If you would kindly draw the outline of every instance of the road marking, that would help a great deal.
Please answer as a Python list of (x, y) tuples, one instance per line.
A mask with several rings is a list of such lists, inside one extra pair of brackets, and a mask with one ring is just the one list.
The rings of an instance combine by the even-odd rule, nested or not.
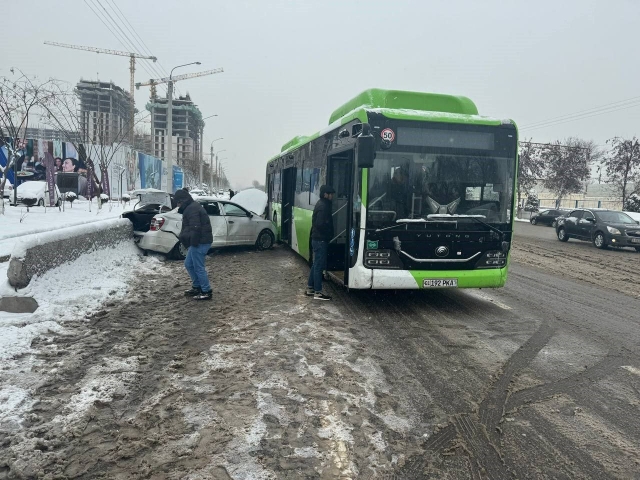
[(640, 369), (632, 366), (622, 366), (620, 367), (636, 375), (640, 376)]
[(511, 307), (503, 303), (498, 301), (483, 293), (479, 291), (467, 291), (466, 293), (470, 294), (470, 295), (475, 297), (489, 302), (497, 306), (502, 309), (507, 310), (511, 310)]

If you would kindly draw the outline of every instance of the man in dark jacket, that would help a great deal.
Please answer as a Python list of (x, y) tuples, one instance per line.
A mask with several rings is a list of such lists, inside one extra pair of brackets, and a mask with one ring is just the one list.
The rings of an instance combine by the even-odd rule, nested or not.
[(331, 186), (323, 185), (320, 189), (320, 198), (314, 208), (312, 217), (311, 240), (313, 255), (312, 259), (313, 263), (310, 271), (306, 293), (307, 296), (312, 296), (317, 300), (331, 300), (331, 296), (325, 295), (322, 291), (323, 272), (326, 268), (329, 242), (334, 238), (334, 232), (332, 210), (332, 201), (335, 191)]
[(182, 213), (182, 225), (179, 240), (188, 250), (184, 264), (192, 282), (192, 288), (185, 292), (185, 296), (190, 296), (198, 300), (211, 300), (212, 292), (205, 266), (205, 259), (213, 240), (211, 222), (203, 206), (196, 202), (186, 190), (182, 189), (176, 192), (174, 198), (178, 206), (178, 213)]

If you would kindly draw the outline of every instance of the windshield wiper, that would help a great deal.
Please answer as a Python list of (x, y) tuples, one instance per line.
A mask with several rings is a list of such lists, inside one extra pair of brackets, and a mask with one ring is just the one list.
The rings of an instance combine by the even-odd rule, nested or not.
[(427, 219), (448, 219), (455, 220), (460, 218), (463, 219), (471, 219), (479, 223), (488, 228), (492, 231), (500, 235), (500, 239), (504, 240), (505, 233), (499, 229), (481, 220), (487, 217), (483, 215), (468, 215), (458, 214), (454, 215), (448, 214), (431, 214), (427, 215)]

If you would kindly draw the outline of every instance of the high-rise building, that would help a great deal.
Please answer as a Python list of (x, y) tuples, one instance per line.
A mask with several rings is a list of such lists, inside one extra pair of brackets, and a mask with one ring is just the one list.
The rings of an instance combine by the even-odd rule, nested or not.
[(80, 135), (85, 143), (108, 145), (114, 143), (129, 142), (129, 123), (131, 103), (130, 94), (112, 82), (91, 81), (81, 80), (75, 88), (80, 101), (79, 123)]
[[(172, 100), (172, 104), (173, 164), (182, 165), (189, 160), (200, 159), (202, 129), (204, 125), (201, 113), (188, 94), (181, 96)], [(159, 158), (165, 159), (167, 148), (167, 109), (168, 103), (167, 98), (154, 97), (146, 106), (151, 115), (151, 129), (153, 140), (153, 155)]]

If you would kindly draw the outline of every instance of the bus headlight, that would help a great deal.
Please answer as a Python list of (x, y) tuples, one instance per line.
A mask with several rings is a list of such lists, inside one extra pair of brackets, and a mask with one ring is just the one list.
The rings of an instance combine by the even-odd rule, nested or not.
[(496, 250), (491, 251), (487, 251), (480, 259), (476, 265), (477, 268), (501, 268), (506, 266), (507, 256), (507, 252)]
[(386, 268), (395, 269), (402, 268), (402, 264), (396, 254), (390, 250), (366, 250), (364, 257), (364, 266), (368, 268)]

